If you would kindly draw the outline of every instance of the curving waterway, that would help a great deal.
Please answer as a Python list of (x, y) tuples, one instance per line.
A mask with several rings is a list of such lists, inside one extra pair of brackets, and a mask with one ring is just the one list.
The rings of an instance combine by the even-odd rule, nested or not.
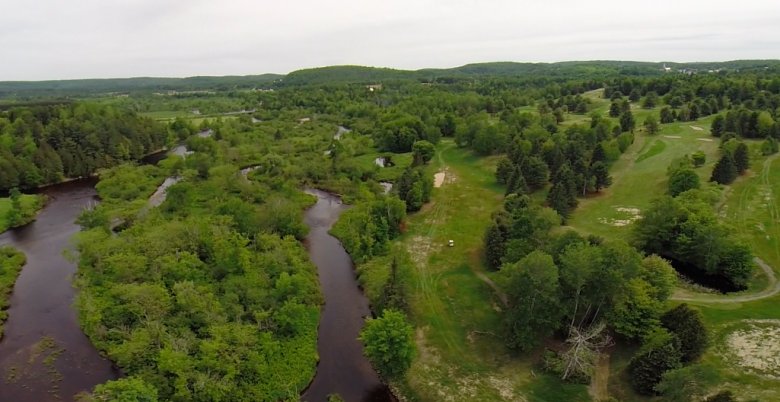
[(318, 331), (318, 351), (320, 359), (315, 377), (301, 399), (307, 402), (325, 402), (329, 394), (338, 393), (346, 402), (379, 401), (396, 401), (391, 392), (381, 381), (368, 360), (364, 357), (362, 345), (357, 338), (364, 322), (364, 318), (370, 315), (369, 303), (357, 281), (352, 260), (339, 241), (328, 233), (346, 207), (337, 196), (318, 190), (307, 190), (308, 193), (317, 197), (317, 202), (305, 212), (305, 223), (311, 228), (305, 242), (313, 263), (317, 266), (321, 288), (325, 301)]
[[(48, 202), (32, 224), (0, 234), (0, 245), (10, 245), (27, 254), (27, 262), (15, 284), (0, 346), (0, 401), (29, 402), (70, 401), (80, 392), (89, 391), (96, 385), (119, 377), (119, 371), (95, 349), (81, 329), (72, 304), (76, 293), (72, 283), (77, 266), (65, 258), (63, 251), (72, 248), (71, 237), (80, 230), (75, 220), (83, 210), (98, 201), (94, 186), (97, 179), (83, 179), (44, 188), (41, 192), (48, 197)], [(363, 354), (362, 345), (357, 338), (366, 316), (370, 315), (369, 303), (359, 286), (351, 259), (338, 240), (327, 232), (346, 208), (337, 196), (318, 190), (306, 190), (318, 200), (305, 214), (305, 221), (311, 230), (305, 241), (311, 259), (318, 269), (320, 285), (325, 299), (318, 332), (318, 350), (320, 358), (315, 377), (301, 398), (305, 402), (323, 402), (331, 394), (339, 394), (346, 402), (391, 401), (397, 400), (379, 377)]]
[(80, 328), (75, 310), (72, 305), (76, 293), (71, 282), (77, 266), (64, 258), (63, 251), (72, 247), (70, 238), (80, 229), (75, 220), (84, 208), (97, 202), (94, 179), (84, 179), (48, 187), (40, 191), (48, 197), (48, 202), (32, 224), (0, 234), (0, 244), (13, 246), (27, 255), (27, 262), (16, 282), (10, 302), (9, 316), (4, 325), (4, 335), (0, 343), (0, 401), (28, 402), (69, 401), (79, 392), (88, 391), (97, 384), (116, 378), (119, 374), (110, 361), (101, 356)]

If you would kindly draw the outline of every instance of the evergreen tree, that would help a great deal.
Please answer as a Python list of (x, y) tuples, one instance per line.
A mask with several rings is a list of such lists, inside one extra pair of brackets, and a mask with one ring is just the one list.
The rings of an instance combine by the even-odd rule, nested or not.
[(699, 358), (703, 353), (708, 345), (708, 337), (707, 330), (700, 312), (684, 303), (665, 313), (661, 318), (661, 324), (678, 338), (680, 342), (681, 360), (684, 362), (692, 362)]
[(649, 91), (643, 100), (642, 105), (643, 108), (650, 109), (654, 108), (657, 105), (658, 101), (658, 94), (653, 91)]
[(406, 301), (405, 293), (402, 281), (399, 275), (399, 264), (397, 258), (394, 257), (390, 267), (390, 270), (388, 278), (383, 287), (379, 298), (380, 312), (384, 311), (386, 309), (393, 309), (405, 311), (408, 307)]
[(646, 343), (639, 352), (631, 360), (628, 367), (628, 371), (630, 378), (630, 382), (635, 391), (643, 395), (654, 395), (656, 392), (655, 387), (662, 379), (663, 373), (681, 367), (681, 361), (680, 342), (677, 337), (665, 331), (658, 331), (652, 334)]
[(515, 166), (515, 167), (509, 179), (507, 186), (506, 194), (513, 194), (511, 193), (523, 194), (527, 193), (528, 188), (522, 171), (519, 166)]
[(538, 189), (543, 187), (548, 182), (549, 169), (546, 163), (541, 158), (534, 156), (529, 158), (526, 164), (525, 174), (526, 182), (531, 189)]
[(603, 147), (601, 143), (597, 143), (593, 149), (591, 159), (591, 163), (600, 162), (606, 162), (607, 159), (606, 152)]
[(514, 170), (514, 167), (511, 161), (507, 158), (503, 158), (499, 160), (496, 169), (496, 179), (497, 183), (502, 184), (507, 184)]
[(731, 154), (726, 152), (716, 164), (711, 176), (710, 181), (714, 181), (720, 184), (729, 184), (735, 180), (738, 175), (737, 167)]
[(607, 165), (600, 161), (598, 161), (591, 166), (591, 172), (594, 178), (594, 186), (596, 191), (600, 191), (600, 189), (610, 186), (612, 183), (612, 178), (610, 177)]
[(570, 167), (566, 164), (561, 167), (556, 174), (553, 181), (553, 185), (547, 197), (547, 201), (550, 207), (555, 210), (565, 219), (569, 216), (571, 211), (576, 207), (577, 203), (576, 195), (577, 191), (576, 179)]
[(740, 142), (735, 149), (733, 157), (738, 174), (743, 174), (749, 167), (749, 151), (747, 146), (744, 142)]
[(620, 116), (621, 111), (619, 103), (615, 101), (612, 101), (610, 107), (609, 112), (609, 116), (612, 117), (616, 117)]
[(676, 117), (673, 110), (668, 106), (664, 106), (660, 111), (660, 122), (663, 124), (673, 123)]
[(721, 114), (716, 115), (712, 122), (711, 127), (711, 132), (712, 136), (716, 137), (720, 137), (725, 131), (725, 118)]
[(506, 235), (505, 231), (498, 222), (494, 222), (487, 230), (485, 238), (485, 249), (486, 259), (489, 267), (495, 269), (499, 268), (503, 257), (506, 251)]
[(630, 111), (626, 111), (621, 114), (619, 119), (620, 123), (621, 130), (624, 132), (633, 132), (636, 123), (632, 113)]
[(657, 120), (653, 115), (649, 115), (645, 120), (643, 124), (645, 129), (649, 135), (654, 135), (658, 133), (659, 129), (659, 125)]

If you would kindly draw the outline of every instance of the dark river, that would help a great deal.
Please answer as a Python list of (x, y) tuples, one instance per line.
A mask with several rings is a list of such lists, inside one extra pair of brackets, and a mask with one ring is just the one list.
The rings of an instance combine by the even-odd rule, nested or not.
[[(50, 199), (34, 223), (0, 234), (0, 243), (13, 246), (26, 254), (28, 261), (18, 278), (10, 301), (9, 316), (4, 325), (4, 335), (0, 343), (0, 401), (26, 402), (69, 401), (79, 392), (91, 390), (95, 385), (118, 377), (119, 373), (109, 360), (102, 357), (81, 330), (73, 304), (75, 292), (71, 282), (77, 266), (64, 258), (63, 250), (72, 248), (71, 237), (80, 229), (75, 220), (84, 208), (96, 202), (95, 179), (85, 179), (52, 186), (40, 191)], [(369, 304), (358, 284), (352, 261), (337, 239), (327, 232), (346, 208), (338, 197), (322, 191), (308, 190), (319, 199), (305, 214), (305, 221), (311, 230), (305, 242), (312, 261), (317, 266), (321, 287), (325, 300), (318, 332), (318, 350), (320, 358), (315, 377), (301, 398), (308, 402), (326, 401), (328, 394), (338, 393), (346, 402), (379, 401), (396, 401), (395, 397), (381, 381), (362, 352), (362, 346), (357, 338), (366, 316), (370, 315)]]
[(90, 390), (95, 385), (117, 377), (118, 373), (109, 360), (103, 358), (80, 329), (73, 303), (75, 292), (71, 282), (77, 266), (64, 258), (62, 251), (71, 247), (70, 239), (80, 228), (73, 222), (86, 206), (96, 202), (95, 179), (86, 179), (48, 187), (40, 191), (49, 197), (47, 205), (38, 215), (36, 221), (24, 227), (13, 229), (0, 235), (0, 243), (13, 246), (26, 254), (27, 263), (18, 277), (10, 302), (9, 316), (4, 325), (4, 335), (0, 343), (0, 401), (28, 402), (59, 401), (71, 401), (76, 393)]
[(359, 286), (351, 259), (338, 240), (327, 232), (346, 208), (337, 196), (317, 190), (307, 190), (308, 193), (318, 197), (317, 203), (306, 211), (305, 221), (311, 230), (305, 241), (311, 259), (318, 269), (319, 279), (325, 302), (321, 317), (318, 333), (318, 350), (320, 359), (314, 379), (301, 398), (304, 402), (325, 402), (328, 394), (338, 393), (346, 402), (377, 401), (396, 401), (389, 389), (383, 384), (367, 359), (363, 355), (362, 345), (357, 338), (362, 327), (365, 317), (370, 315), (369, 303)]

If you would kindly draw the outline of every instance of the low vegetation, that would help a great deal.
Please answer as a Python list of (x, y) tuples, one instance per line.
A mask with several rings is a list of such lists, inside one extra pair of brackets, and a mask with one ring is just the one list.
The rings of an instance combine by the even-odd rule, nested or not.
[(0, 246), (0, 339), (2, 339), (3, 331), (2, 325), (7, 318), (7, 312), (6, 310), (9, 306), (9, 299), (18, 275), (26, 261), (26, 258), (24, 254), (8, 246)]

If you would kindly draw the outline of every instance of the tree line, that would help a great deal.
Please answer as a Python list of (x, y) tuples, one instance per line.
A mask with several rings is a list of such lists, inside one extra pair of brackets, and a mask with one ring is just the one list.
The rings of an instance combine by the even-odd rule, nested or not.
[(0, 113), (0, 192), (16, 187), (23, 190), (58, 182), (66, 178), (90, 176), (100, 169), (140, 158), (165, 146), (168, 140), (166, 127), (122, 108), (90, 103), (75, 103), (27, 107), (16, 107)]

